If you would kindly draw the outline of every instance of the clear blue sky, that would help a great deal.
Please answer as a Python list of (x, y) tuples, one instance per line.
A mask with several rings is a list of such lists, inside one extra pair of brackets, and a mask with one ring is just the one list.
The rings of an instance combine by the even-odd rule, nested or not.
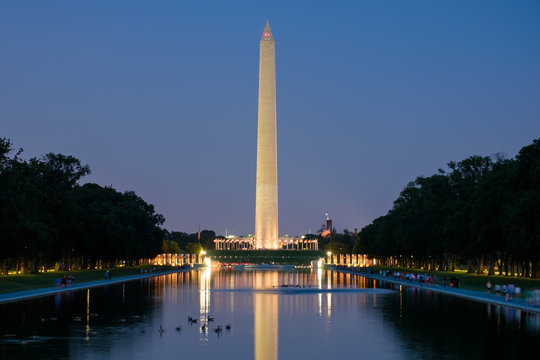
[(511, 157), (540, 134), (540, 1), (154, 1), (0, 1), (0, 6), (0, 134), (24, 149), (26, 158), (52, 152), (71, 154), (91, 166), (93, 174), (84, 180), (136, 192), (165, 215), (167, 229), (194, 232), (200, 226), (221, 233), (247, 234), (254, 232), (257, 104), (259, 39), (266, 20), (270, 21), (276, 41), (279, 203), (280, 233), (299, 234), (319, 228), (328, 210), (338, 230), (360, 228), (388, 211), (401, 189), (418, 175), (431, 175), (449, 161), (503, 152)]

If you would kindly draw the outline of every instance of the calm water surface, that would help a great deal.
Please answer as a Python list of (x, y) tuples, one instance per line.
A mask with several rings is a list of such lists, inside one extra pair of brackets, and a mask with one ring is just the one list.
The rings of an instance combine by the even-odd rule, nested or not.
[[(297, 358), (436, 359), (531, 358), (526, 354), (538, 354), (540, 350), (540, 316), (454, 298), (412, 288), (395, 286), (347, 274), (329, 271), (238, 271), (206, 269), (168, 275), (155, 278), (15, 303), (0, 305), (0, 359), (165, 359), (187, 357), (225, 359), (290, 359)], [(301, 285), (294, 289), (273, 287), (284, 284)], [(189, 325), (188, 316), (198, 319), (197, 324)], [(220, 334), (214, 330), (219, 324), (224, 329)], [(201, 329), (201, 322), (210, 324), (205, 329)], [(346, 288), (352, 291), (327, 291)], [(165, 330), (163, 334), (158, 331), (161, 324)], [(211, 316), (216, 321), (207, 322)]]

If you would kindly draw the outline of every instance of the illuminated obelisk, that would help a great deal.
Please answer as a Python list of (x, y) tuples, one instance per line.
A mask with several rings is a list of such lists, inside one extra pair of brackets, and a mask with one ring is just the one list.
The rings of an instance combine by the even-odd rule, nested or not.
[(256, 203), (255, 226), (255, 249), (278, 249), (278, 206), (277, 183), (277, 147), (276, 124), (276, 91), (275, 68), (275, 42), (267, 20), (260, 42), (259, 92), (258, 111), (257, 168), (256, 183)]

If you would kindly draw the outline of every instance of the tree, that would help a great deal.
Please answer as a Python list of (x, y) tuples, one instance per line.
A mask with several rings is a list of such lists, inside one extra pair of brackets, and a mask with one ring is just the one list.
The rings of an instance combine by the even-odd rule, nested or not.
[(200, 232), (200, 244), (201, 244), (203, 248), (210, 249), (214, 247), (214, 240), (216, 236), (215, 232), (211, 230), (204, 230)]
[(77, 185), (81, 178), (90, 173), (90, 167), (72, 156), (50, 153), (40, 158), (32, 158), (26, 161), (17, 157), (22, 150), (13, 155), (13, 146), (10, 140), (3, 138), (0, 142), (0, 252), (1, 272), (5, 274), (10, 267), (23, 272), (35, 272), (44, 267), (49, 268), (56, 263), (58, 269), (95, 267), (99, 263), (112, 266), (122, 260), (135, 262), (142, 258), (155, 256), (161, 249), (163, 234), (161, 227), (164, 221), (163, 216), (155, 213), (153, 206), (147, 203), (133, 192), (121, 193), (109, 187), (104, 188), (96, 184)]
[(191, 242), (186, 244), (186, 252), (190, 254), (199, 254), (203, 249), (201, 245), (199, 243), (195, 242)]
[(388, 264), (452, 270), (455, 263), (467, 263), (469, 271), (482, 271), (486, 264), (490, 274), (494, 274), (495, 264), (499, 269), (499, 273), (513, 274), (515, 269), (524, 276), (539, 276), (540, 265), (540, 138), (521, 149), (515, 159), (506, 160), (498, 156), (493, 159), (488, 157), (472, 156), (462, 161), (448, 163), (449, 172), (442, 171), (429, 177), (419, 177), (404, 188), (390, 211), (362, 229), (352, 250), (375, 256)]
[(178, 245), (179, 244), (174, 241), (170, 240), (163, 240), (163, 244), (162, 249), (163, 253), (180, 253), (180, 249)]

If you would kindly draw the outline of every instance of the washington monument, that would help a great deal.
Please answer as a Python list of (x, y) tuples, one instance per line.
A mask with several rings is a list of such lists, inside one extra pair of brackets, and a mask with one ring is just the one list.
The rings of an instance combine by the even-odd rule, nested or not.
[(278, 249), (278, 205), (277, 182), (277, 148), (276, 125), (276, 91), (275, 68), (275, 43), (270, 26), (267, 20), (260, 42), (259, 91), (258, 108), (257, 168), (256, 183), (255, 243), (255, 249)]

